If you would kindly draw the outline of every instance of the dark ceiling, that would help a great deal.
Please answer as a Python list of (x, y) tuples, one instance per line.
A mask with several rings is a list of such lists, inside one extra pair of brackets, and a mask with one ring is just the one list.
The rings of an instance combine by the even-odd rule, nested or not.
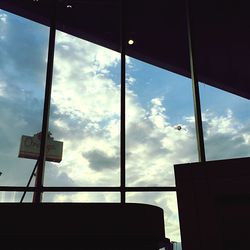
[[(250, 5), (248, 1), (198, 0), (191, 0), (191, 21), (192, 25), (196, 66), (199, 81), (250, 99), (250, 20), (249, 9)], [(136, 58), (185, 76), (190, 76), (189, 58), (186, 22), (185, 0), (124, 0), (125, 32), (127, 39), (132, 38), (136, 42), (131, 46), (127, 46), (126, 54)], [(71, 34), (115, 50), (120, 51), (120, 0), (58, 0), (57, 19), (57, 28)], [(46, 25), (50, 25), (50, 16), (54, 0), (0, 0), (0, 8), (17, 14)]]

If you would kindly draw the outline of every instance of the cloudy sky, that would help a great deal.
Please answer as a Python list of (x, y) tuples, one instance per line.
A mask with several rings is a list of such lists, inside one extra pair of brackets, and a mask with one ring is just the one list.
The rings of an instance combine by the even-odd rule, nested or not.
[[(64, 142), (63, 159), (60, 164), (46, 162), (45, 185), (52, 186), (119, 186), (120, 144), (120, 55), (115, 52), (61, 32), (57, 32), (50, 118), (50, 130), (54, 138)], [(175, 186), (173, 164), (197, 161), (197, 154), (195, 134), (191, 85), (191, 80), (134, 59), (127, 57), (126, 74), (127, 91), (126, 102), (126, 155), (126, 186)], [(0, 185), (25, 185), (36, 161), (17, 157), (21, 135), (32, 135), (41, 131), (41, 126), (47, 58), (48, 28), (25, 19), (0, 10), (0, 147), (0, 171), (4, 173), (0, 177)], [(249, 101), (200, 83), (206, 153), (209, 160), (250, 156), (250, 108)], [(175, 193), (127, 193), (127, 201), (155, 204), (163, 208), (165, 213), (166, 233), (171, 240), (180, 241), (177, 206)], [(57, 193), (44, 195), (44, 201), (71, 202), (119, 202), (119, 193)], [(0, 201), (19, 201), (22, 194), (1, 192)], [(26, 201), (31, 200), (31, 195), (27, 194)], [(181, 130), (175, 129), (180, 124)]]

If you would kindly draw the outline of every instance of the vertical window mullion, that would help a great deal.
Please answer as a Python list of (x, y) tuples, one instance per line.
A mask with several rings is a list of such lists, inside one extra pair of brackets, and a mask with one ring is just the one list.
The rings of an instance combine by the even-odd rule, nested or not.
[(37, 175), (35, 183), (36, 190), (33, 197), (33, 202), (36, 203), (40, 203), (42, 200), (42, 190), (43, 184), (44, 172), (46, 157), (46, 151), (47, 139), (49, 123), (49, 118), (50, 106), (51, 96), (52, 82), (53, 72), (54, 54), (55, 46), (56, 24), (56, 1), (54, 1), (51, 10), (51, 22), (49, 38), (49, 42), (48, 55), (47, 66), (46, 81), (45, 94), (43, 114), (42, 129), (41, 139), (40, 152), (39, 158), (38, 160)]
[(206, 160), (204, 142), (203, 130), (202, 121), (201, 111), (200, 98), (198, 81), (197, 74), (195, 66), (194, 49), (192, 37), (191, 23), (190, 2), (189, 0), (186, 0), (186, 13), (187, 21), (188, 41), (189, 50), (190, 66), (192, 82), (193, 96), (194, 104), (195, 124), (196, 130), (197, 144), (199, 161), (201, 162), (205, 162)]
[(120, 141), (120, 164), (121, 164), (120, 168), (120, 172), (121, 198), (121, 203), (125, 203), (125, 185), (126, 187), (125, 180), (125, 158), (126, 154), (125, 147), (125, 117), (125, 103), (126, 89), (125, 82), (126, 78), (125, 77), (126, 71), (125, 67), (126, 63), (125, 52), (125, 33), (124, 12), (124, 2), (125, 1), (121, 0), (121, 4), (120, 9), (121, 7), (120, 18), (120, 37), (121, 57), (121, 108), (121, 114)]

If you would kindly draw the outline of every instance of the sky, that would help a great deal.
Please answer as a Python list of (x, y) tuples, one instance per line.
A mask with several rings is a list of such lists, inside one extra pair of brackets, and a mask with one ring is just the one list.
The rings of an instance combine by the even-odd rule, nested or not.
[[(50, 116), (50, 130), (54, 138), (64, 142), (63, 159), (60, 164), (46, 162), (44, 186), (119, 186), (120, 140), (120, 55), (116, 52), (77, 38), (57, 30)], [(126, 186), (175, 186), (173, 164), (197, 162), (197, 156), (191, 80), (132, 58), (126, 56)], [(35, 160), (17, 158), (21, 135), (33, 135), (41, 131), (42, 113), (43, 108), (49, 28), (1, 10), (0, 10), (0, 149), (0, 171), (4, 173), (0, 177), (0, 185), (25, 185), (35, 164)], [(206, 154), (208, 160), (244, 157), (249, 156), (250, 148), (250, 101), (200, 83), (201, 102)], [(166, 233), (172, 241), (180, 241), (177, 203), (175, 193), (156, 192), (142, 193), (127, 193), (127, 201), (153, 204), (164, 208)], [(119, 202), (120, 198), (119, 193), (107, 193), (56, 193), (44, 194), (44, 201), (55, 202)], [(1, 192), (0, 202), (10, 201), (15, 202), (20, 201), (21, 193), (14, 193)], [(31, 201), (31, 194), (27, 194), (26, 201)], [(181, 131), (175, 128), (181, 125)]]

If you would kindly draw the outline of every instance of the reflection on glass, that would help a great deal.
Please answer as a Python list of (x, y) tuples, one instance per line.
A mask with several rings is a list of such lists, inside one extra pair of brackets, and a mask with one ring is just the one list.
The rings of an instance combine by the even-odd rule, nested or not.
[(130, 192), (126, 194), (126, 201), (128, 202), (141, 203), (154, 205), (160, 207), (164, 210), (165, 234), (165, 237), (170, 239), (171, 241), (175, 241), (179, 242), (181, 241), (180, 234), (179, 221), (176, 194), (171, 192), (165, 193), (167, 192), (143, 192), (145, 193), (139, 192)]
[(127, 178), (126, 182), (128, 186), (164, 186), (175, 185), (173, 165), (179, 163), (190, 162), (197, 161), (197, 154), (194, 123), (192, 88), (190, 79), (175, 74), (131, 58), (127, 58), (127, 76), (126, 81), (127, 85), (126, 106), (126, 120), (127, 160), (126, 164), (127, 174)]
[(249, 157), (250, 155), (250, 104), (249, 100), (243, 98), (210, 86), (200, 83), (200, 87), (201, 103), (203, 126), (205, 143), (206, 155), (207, 160), (213, 160), (234, 158), (243, 157)]
[(48, 40), (48, 28), (42, 25), (4, 11), (0, 10), (0, 104), (0, 115), (1, 119), (0, 128), (0, 163), (0, 171), (2, 174), (0, 177), (0, 185), (16, 185), (25, 186), (28, 180), (36, 161), (28, 159), (18, 158), (19, 145), (22, 135), (33, 135), (41, 131), (41, 127), (46, 71), (47, 48)]
[(59, 31), (56, 34), (56, 41), (53, 82), (51, 102), (50, 130), (55, 140), (63, 141), (63, 155), (62, 160), (59, 164), (55, 163), (47, 163), (45, 181), (45, 185), (68, 186), (119, 186), (120, 144), (120, 124), (120, 82), (118, 81), (120, 73), (119, 61), (120, 57), (118, 53), (97, 45)]
[(120, 202), (120, 194), (117, 192), (69, 192), (65, 193), (61, 192), (62, 193), (44, 193), (44, 194), (43, 198), (44, 202), (77, 202), (81, 203), (92, 202), (96, 203), (115, 202)]

